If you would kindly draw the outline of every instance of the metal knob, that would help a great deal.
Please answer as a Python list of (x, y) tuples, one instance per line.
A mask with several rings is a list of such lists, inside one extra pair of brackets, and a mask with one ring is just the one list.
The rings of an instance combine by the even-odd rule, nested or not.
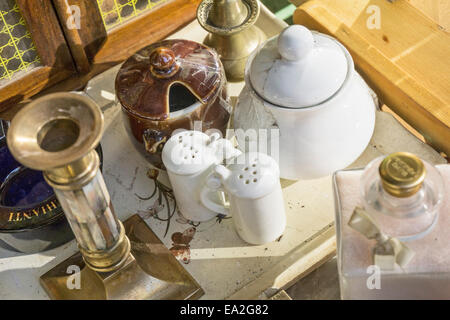
[(381, 163), (379, 167), (379, 172), (382, 183), (383, 189), (390, 194), (396, 197), (408, 197), (420, 190), (425, 177), (426, 171), (423, 162), (416, 156), (410, 153), (404, 152), (396, 152), (386, 157)]

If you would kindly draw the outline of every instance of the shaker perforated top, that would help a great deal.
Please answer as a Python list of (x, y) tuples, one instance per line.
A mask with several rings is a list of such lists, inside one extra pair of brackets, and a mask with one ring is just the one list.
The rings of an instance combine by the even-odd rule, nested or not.
[(115, 85), (117, 97), (123, 107), (129, 112), (137, 116), (153, 120), (164, 120), (170, 117), (171, 112), (169, 98), (170, 90), (173, 85), (182, 85), (201, 103), (206, 104), (212, 99), (216, 98), (222, 85), (226, 82), (222, 66), (216, 52), (199, 43), (186, 40), (165, 40), (146, 47), (137, 52), (124, 62), (117, 75)]
[(288, 27), (281, 32), (279, 36), (269, 39), (249, 60), (247, 65), (250, 81), (253, 88), (263, 99), (275, 105), (290, 108), (299, 108), (312, 106), (322, 103), (338, 91), (345, 81), (348, 71), (348, 66), (353, 64), (350, 56), (344, 47), (336, 40), (323, 34), (311, 31), (301, 25), (294, 25)]
[(256, 199), (264, 196), (273, 191), (277, 184), (279, 184), (279, 169), (278, 165), (274, 159), (266, 154), (254, 152), (247, 153), (244, 153), (233, 159), (233, 163), (225, 167), (217, 166), (214, 171), (222, 177), (222, 182), (227, 190), (234, 195), (240, 198)]
[(166, 169), (180, 175), (189, 175), (202, 171), (212, 165), (220, 163), (223, 159), (227, 158), (234, 157), (239, 151), (233, 147), (232, 143), (226, 139), (221, 139), (219, 134), (213, 134), (210, 136), (202, 132), (189, 130), (178, 133), (172, 136), (164, 146), (162, 153), (162, 159)]

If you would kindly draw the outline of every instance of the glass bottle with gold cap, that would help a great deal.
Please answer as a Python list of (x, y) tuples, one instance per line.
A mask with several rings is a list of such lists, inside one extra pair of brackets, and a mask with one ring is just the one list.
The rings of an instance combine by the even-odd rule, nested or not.
[(361, 178), (363, 205), (368, 214), (378, 223), (384, 233), (404, 241), (418, 239), (425, 235), (431, 230), (438, 220), (439, 210), (442, 203), (444, 183), (439, 171), (432, 165), (407, 152), (396, 152), (385, 157), (381, 157), (374, 160), (367, 166)]

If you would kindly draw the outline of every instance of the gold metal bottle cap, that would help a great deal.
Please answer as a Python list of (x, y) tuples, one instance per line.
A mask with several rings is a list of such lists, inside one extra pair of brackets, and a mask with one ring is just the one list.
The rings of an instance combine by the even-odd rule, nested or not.
[(389, 155), (382, 161), (379, 167), (379, 172), (384, 190), (395, 197), (408, 197), (416, 193), (421, 187), (425, 177), (426, 171), (424, 164), (418, 157), (410, 153), (404, 152), (397, 152)]

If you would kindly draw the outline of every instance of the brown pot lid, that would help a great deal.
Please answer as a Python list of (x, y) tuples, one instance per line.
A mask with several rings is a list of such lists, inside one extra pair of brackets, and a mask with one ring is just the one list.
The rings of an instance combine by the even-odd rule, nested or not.
[(129, 112), (138, 116), (154, 120), (163, 120), (168, 118), (170, 113), (169, 102), (169, 91), (171, 86), (176, 83), (184, 85), (199, 101), (205, 104), (214, 96), (224, 79), (223, 68), (217, 55), (214, 51), (203, 45), (192, 41), (184, 40), (165, 40), (145, 47), (126, 60), (118, 72), (115, 83), (117, 97), (124, 108)]

